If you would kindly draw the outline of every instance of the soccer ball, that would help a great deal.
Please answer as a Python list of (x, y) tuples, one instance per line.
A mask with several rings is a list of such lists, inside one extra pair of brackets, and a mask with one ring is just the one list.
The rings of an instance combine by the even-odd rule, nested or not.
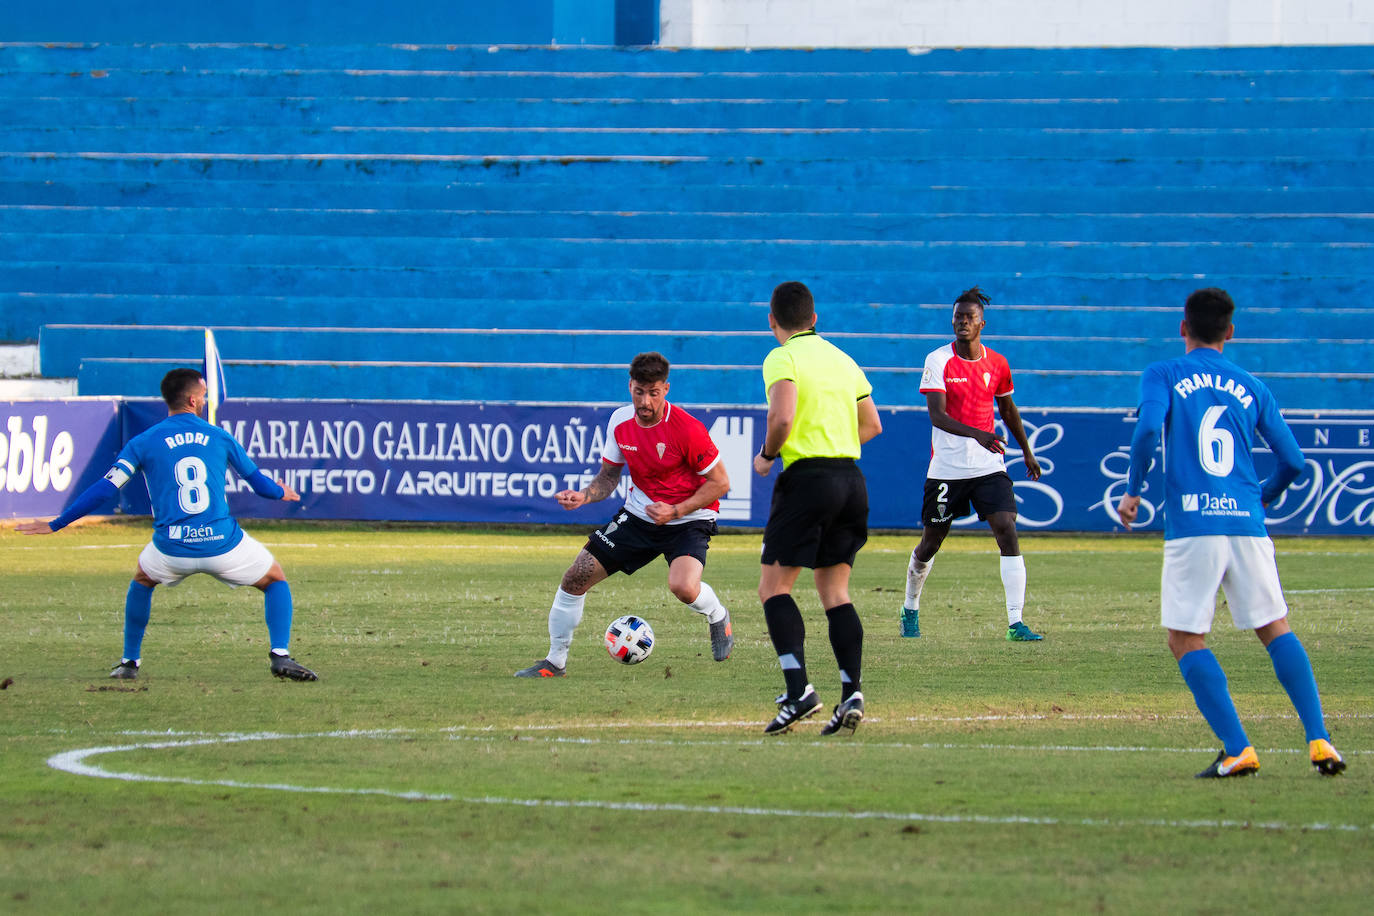
[(654, 643), (654, 634), (648, 622), (637, 616), (628, 615), (617, 618), (609, 625), (605, 633), (604, 640), (607, 651), (618, 662), (628, 665), (638, 664), (646, 659), (652, 651)]

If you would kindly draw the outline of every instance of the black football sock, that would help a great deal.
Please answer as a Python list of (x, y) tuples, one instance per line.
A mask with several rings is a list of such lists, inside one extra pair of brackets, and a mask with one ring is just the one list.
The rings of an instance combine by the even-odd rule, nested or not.
[(805, 665), (804, 651), (805, 627), (799, 608), (790, 594), (780, 594), (767, 599), (763, 605), (766, 623), (783, 672), (788, 696), (793, 699), (800, 698), (808, 683)]
[(841, 702), (848, 699), (853, 693), (861, 689), (861, 670), (863, 631), (862, 624), (853, 603), (848, 603), (831, 608), (826, 611), (829, 624), (829, 635), (833, 651), (840, 670), (841, 684)]

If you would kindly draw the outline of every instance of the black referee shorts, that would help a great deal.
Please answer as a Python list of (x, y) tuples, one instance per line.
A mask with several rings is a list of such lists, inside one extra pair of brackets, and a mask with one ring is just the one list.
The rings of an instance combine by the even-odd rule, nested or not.
[(778, 564), (816, 569), (842, 564), (853, 565), (857, 553), (867, 540), (868, 498), (865, 479), (856, 462), (847, 458), (814, 458), (798, 460), (784, 470), (776, 482), (765, 532), (761, 560), (764, 565)]
[(607, 523), (590, 535), (584, 549), (599, 561), (608, 573), (623, 572), (629, 576), (661, 555), (670, 564), (679, 556), (692, 556), (705, 565), (709, 541), (718, 530), (714, 519), (700, 519), (661, 526), (645, 521), (623, 508)]
[(1006, 472), (995, 472), (981, 477), (949, 480), (928, 478), (925, 484), (922, 514), (923, 525), (930, 526), (948, 525), (976, 510), (980, 519), (985, 521), (993, 514), (1000, 512), (1017, 513), (1013, 485)]

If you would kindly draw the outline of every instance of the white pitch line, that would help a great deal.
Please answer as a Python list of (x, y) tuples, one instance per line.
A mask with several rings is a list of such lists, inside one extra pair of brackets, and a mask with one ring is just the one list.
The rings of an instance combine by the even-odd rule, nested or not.
[[(1195, 713), (1163, 714), (1116, 714), (1027, 713), (1023, 714), (994, 714), (971, 716), (943, 716), (933, 715), (898, 717), (889, 720), (876, 716), (866, 716), (864, 720), (871, 723), (896, 722), (955, 724), (997, 722), (1112, 721), (1150, 722), (1155, 721), (1196, 721), (1201, 718)], [(755, 720), (680, 720), (637, 722), (608, 722), (560, 723), (540, 725), (467, 726), (461, 725), (444, 727), (443, 731), (469, 731), (488, 732), (505, 730), (519, 732), (641, 728), (658, 729), (762, 727), (763, 718)], [(1245, 716), (1246, 721), (1296, 720), (1295, 714), (1258, 714)], [(1356, 714), (1326, 713), (1326, 720), (1358, 720), (1374, 718), (1374, 714)]]
[(1374, 825), (1313, 823), (1297, 825), (1277, 821), (1132, 819), (1068, 818), (1021, 815), (951, 815), (890, 811), (839, 811), (570, 799), (525, 799), (494, 796), (462, 797), (451, 794), (376, 788), (355, 788), (299, 785), (287, 783), (254, 783), (235, 780), (210, 780), (113, 771), (86, 762), (91, 758), (111, 753), (261, 741), (333, 738), (389, 738), (412, 730), (403, 729), (379, 731), (344, 731), (307, 734), (260, 733), (252, 734), (229, 734), (195, 739), (149, 742), (76, 749), (53, 755), (46, 762), (52, 768), (75, 775), (124, 781), (280, 791), (296, 793), (386, 797), (412, 801), (453, 801), (466, 804), (604, 810), (649, 813), (675, 813), (845, 820), (875, 820), (961, 824), (1130, 828), (1155, 827), (1178, 829), (1248, 829), (1361, 832), (1374, 829)]
[[(864, 749), (1021, 751), (1028, 752), (1070, 753), (1088, 752), (1119, 753), (1215, 754), (1216, 747), (1097, 746), (1077, 745), (1026, 745), (983, 743), (928, 742), (919, 743), (863, 741), (860, 746)], [(835, 741), (769, 738), (745, 740), (611, 739), (588, 737), (558, 737), (532, 736), (521, 740), (553, 744), (588, 745), (695, 747), (752, 747), (784, 743), (791, 746), (822, 747), (836, 747)], [(511, 738), (494, 735), (451, 735), (447, 740), (481, 742), (506, 742)], [(1258, 754), (1294, 754), (1307, 753), (1303, 748), (1260, 748)], [(1348, 749), (1341, 751), (1345, 756), (1360, 755), (1369, 752)]]
[(1299, 589), (1284, 589), (1285, 594), (1321, 594), (1334, 593), (1357, 592), (1374, 592), (1374, 587), (1343, 587), (1341, 588)]

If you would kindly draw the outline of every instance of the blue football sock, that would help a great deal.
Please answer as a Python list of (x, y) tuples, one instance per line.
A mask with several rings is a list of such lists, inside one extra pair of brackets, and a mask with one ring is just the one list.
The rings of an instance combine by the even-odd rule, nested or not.
[(1227, 677), (1210, 649), (1200, 649), (1185, 654), (1178, 662), (1181, 674), (1193, 694), (1198, 708), (1223, 745), (1227, 756), (1237, 756), (1250, 744), (1229, 694)]
[(151, 602), (154, 589), (131, 579), (126, 598), (124, 628), (123, 658), (131, 661), (138, 660), (141, 656), (141, 646), (151, 613)]
[(288, 584), (284, 579), (268, 585), (264, 590), (265, 616), (271, 649), (289, 653), (289, 647), (293, 609), (292, 595)]
[(1277, 678), (1286, 690), (1303, 724), (1307, 740), (1329, 739), (1329, 733), (1325, 728), (1321, 702), (1314, 674), (1305, 648), (1295, 634), (1289, 632), (1271, 641), (1267, 647)]

